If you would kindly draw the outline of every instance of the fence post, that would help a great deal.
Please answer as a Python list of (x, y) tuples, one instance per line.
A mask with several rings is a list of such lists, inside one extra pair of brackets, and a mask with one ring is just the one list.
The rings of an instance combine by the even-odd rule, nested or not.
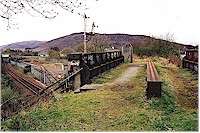
[(130, 63), (133, 63), (133, 47), (131, 43), (130, 45), (130, 56), (131, 60), (130, 58)]
[(69, 81), (68, 79), (65, 83), (64, 89), (67, 93), (69, 90)]
[(79, 73), (75, 75), (73, 84), (74, 90), (75, 91), (80, 89), (81, 85), (81, 80), (80, 73), (81, 75), (80, 71)]

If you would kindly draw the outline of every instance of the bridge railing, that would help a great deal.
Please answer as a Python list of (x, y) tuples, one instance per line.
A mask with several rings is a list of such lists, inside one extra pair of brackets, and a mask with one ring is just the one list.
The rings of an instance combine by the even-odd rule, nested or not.
[(122, 51), (111, 51), (113, 52), (95, 53), (86, 53), (88, 54), (76, 53), (70, 54), (68, 55), (69, 69), (73, 68), (71, 69), (73, 70), (69, 70), (68, 77), (61, 79), (50, 85), (44, 89), (41, 93), (45, 92), (50, 93), (60, 88), (62, 90), (69, 91), (67, 90), (72, 90), (74, 91), (78, 89), (82, 86), (86, 84), (90, 83), (92, 78), (106, 71), (115, 67), (124, 62), (124, 58), (121, 52)]
[[(79, 53), (73, 53), (68, 55), (68, 58), (69, 66), (73, 68), (73, 69), (78, 68), (83, 68), (83, 71), (81, 71), (81, 86), (85, 84), (90, 83), (92, 78), (110, 69), (115, 67), (120, 64), (124, 62), (124, 56), (123, 56), (121, 51), (117, 50), (113, 51), (98, 53), (85, 53), (87, 54)], [(72, 69), (71, 71), (73, 71)]]
[(198, 62), (193, 61), (183, 58), (182, 62), (182, 66), (183, 68), (187, 68), (197, 73), (198, 73)]
[(72, 74), (67, 77), (66, 77), (55, 82), (44, 89), (41, 93), (42, 95), (45, 91), (46, 92), (49, 94), (56, 90), (60, 88), (63, 88), (63, 90), (67, 90), (72, 89), (70, 86), (73, 86), (73, 91), (74, 90), (78, 89), (79, 87), (80, 89), (80, 74), (83, 69), (80, 69), (76, 71)]

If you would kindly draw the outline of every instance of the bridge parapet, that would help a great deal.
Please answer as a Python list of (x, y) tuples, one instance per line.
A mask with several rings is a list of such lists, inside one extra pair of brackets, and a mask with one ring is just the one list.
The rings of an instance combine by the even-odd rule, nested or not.
[(116, 50), (114, 51), (98, 53), (85, 53), (87, 54), (81, 53), (73, 53), (68, 55), (68, 58), (69, 74), (82, 68), (81, 75), (80, 74), (81, 86), (82, 86), (85, 84), (90, 83), (92, 78), (110, 69), (115, 67), (120, 64), (124, 62), (124, 56), (123, 56), (121, 51), (120, 50)]

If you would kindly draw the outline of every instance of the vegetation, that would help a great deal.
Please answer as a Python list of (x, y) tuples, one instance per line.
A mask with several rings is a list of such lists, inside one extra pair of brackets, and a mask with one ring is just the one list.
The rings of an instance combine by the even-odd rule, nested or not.
[(163, 87), (162, 98), (160, 99), (152, 99), (150, 103), (150, 107), (153, 108), (153, 109), (161, 112), (161, 116), (157, 118), (156, 119), (152, 126), (156, 131), (169, 130), (174, 131), (172, 130), (179, 131), (197, 131), (198, 129), (198, 118), (197, 109), (196, 111), (192, 110), (187, 110), (182, 107), (180, 107), (176, 104), (176, 100), (170, 89), (173, 89), (169, 86), (171, 85), (166, 82), (168, 81), (164, 81), (163, 83)]
[(180, 56), (179, 49), (177, 44), (173, 42), (174, 40), (173, 34), (167, 33), (169, 34), (167, 34), (159, 39), (152, 39), (152, 38), (147, 41), (145, 45), (141, 47), (137, 47), (133, 49), (134, 53), (140, 56), (158, 56), (166, 58), (177, 57), (179, 58)]
[[(131, 81), (120, 85), (106, 85), (102, 88), (98, 90), (85, 92), (80, 94), (57, 94), (55, 99), (45, 103), (41, 103), (41, 105), (28, 111), (24, 111), (12, 118), (2, 123), (3, 130), (14, 130), (31, 131), (35, 130), (46, 131), (53, 131), (57, 130), (62, 131), (133, 131), (198, 131), (198, 122), (197, 105), (188, 107), (177, 100), (183, 95), (187, 98), (191, 97), (195, 93), (186, 93), (183, 89), (187, 88), (189, 89), (191, 85), (189, 82), (192, 77), (194, 84), (197, 83), (197, 78), (189, 72), (178, 68), (173, 65), (167, 64), (165, 59), (161, 58), (153, 58), (153, 60), (157, 62), (156, 65), (163, 82), (162, 88), (163, 90), (161, 99), (153, 98), (148, 101), (145, 97), (146, 80), (145, 82), (146, 72), (145, 67), (141, 67), (139, 71), (135, 77), (131, 78)], [(117, 73), (119, 76), (122, 70), (127, 69), (124, 65), (115, 70), (110, 71), (110, 73)], [(108, 73), (101, 77), (103, 84), (112, 81), (107, 79)], [(180, 81), (188, 81), (188, 83), (184, 84), (184, 88), (180, 84), (176, 84), (173, 80)], [(137, 62), (144, 62), (146, 61), (138, 59)], [(178, 93), (181, 88), (183, 93), (182, 94)], [(195, 101), (187, 100), (190, 104)]]
[(109, 48), (111, 45), (112, 44), (108, 44), (111, 42), (109, 38), (107, 36), (103, 35), (103, 36), (96, 34), (95, 35), (91, 37), (90, 41), (88, 42), (88, 46), (89, 45), (93, 46), (93, 52), (104, 52), (105, 50), (105, 48)]
[[(1, 76), (1, 100), (3, 104), (4, 102), (13, 98), (14, 98), (13, 101), (17, 98), (19, 97), (19, 93), (13, 90), (12, 85), (12, 83), (9, 77), (3, 74)], [(11, 101), (9, 102), (12, 102), (12, 99)]]
[[(78, 52), (84, 52), (84, 46), (82, 42), (81, 44), (80, 44), (75, 47), (75, 51)], [(94, 46), (92, 45), (87, 45), (87, 52), (94, 52)]]
[(61, 55), (62, 53), (64, 56), (68, 56), (66, 55), (74, 52), (75, 51), (71, 48), (65, 48), (61, 51)]
[(162, 44), (162, 41), (159, 41), (157, 44), (151, 45), (148, 47), (138, 47), (133, 49), (133, 51), (136, 55), (141, 56), (159, 56), (167, 58), (173, 55), (177, 57), (181, 56), (179, 54), (178, 48), (172, 43), (169, 44), (164, 42)]
[(49, 58), (59, 59), (60, 57), (60, 51), (58, 47), (55, 47), (51, 48), (48, 52)]
[[(96, 34), (98, 35), (90, 36), (90, 39), (87, 43), (87, 51), (90, 52), (104, 52), (106, 48), (110, 48), (111, 46), (109, 43), (110, 41), (108, 37), (107, 36), (103, 36)], [(75, 50), (75, 51), (79, 52), (83, 52), (84, 50), (84, 46), (82, 43), (76, 47)]]

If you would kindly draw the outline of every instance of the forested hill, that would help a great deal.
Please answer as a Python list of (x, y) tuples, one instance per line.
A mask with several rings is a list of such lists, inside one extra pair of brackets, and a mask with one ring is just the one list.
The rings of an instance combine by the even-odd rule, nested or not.
[[(118, 48), (124, 45), (128, 45), (131, 44), (135, 47), (147, 47), (158, 44), (159, 43), (165, 44), (167, 43), (169, 44), (169, 42), (161, 39), (156, 39), (156, 38), (144, 35), (140, 35), (120, 34), (101, 34), (97, 33), (94, 35), (89, 34), (91, 33), (87, 33), (87, 41), (89, 42), (92, 40), (103, 40), (103, 43), (106, 43), (110, 45)], [(60, 49), (66, 48), (66, 47), (70, 48), (69, 47), (74, 49), (75, 48), (83, 43), (83, 33), (81, 32), (79, 33), (75, 33), (47, 41), (28, 41), (10, 44), (3, 47), (3, 49), (9, 48), (14, 49), (34, 48), (37, 51), (47, 51), (52, 47), (57, 47)], [(178, 43), (172, 42), (171, 44), (176, 44), (174, 45), (180, 48), (184, 48), (182, 47), (187, 46), (189, 47), (189, 45), (186, 45)]]

